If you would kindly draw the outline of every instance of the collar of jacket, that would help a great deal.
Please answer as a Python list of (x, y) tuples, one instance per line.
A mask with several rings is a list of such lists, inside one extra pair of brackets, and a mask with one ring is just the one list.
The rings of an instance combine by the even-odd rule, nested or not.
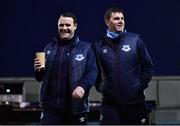
[[(73, 38), (71, 43), (70, 41), (70, 47), (73, 48), (78, 45), (79, 41), (80, 41), (78, 37), (79, 36), (75, 36), (73, 37), (74, 39)], [(54, 44), (58, 44), (60, 40), (59, 37), (55, 37), (54, 39), (53, 37)]]
[(106, 36), (104, 36), (103, 40), (106, 44), (112, 48), (116, 47), (114, 46), (117, 45), (120, 41), (120, 37), (118, 37), (115, 39), (110, 38)]
[(103, 39), (103, 40), (106, 44), (112, 48), (116, 47), (114, 46), (116, 45), (123, 41), (124, 41), (125, 37), (127, 32), (123, 32), (123, 34), (120, 34), (117, 38), (113, 39), (108, 37), (105, 35)]

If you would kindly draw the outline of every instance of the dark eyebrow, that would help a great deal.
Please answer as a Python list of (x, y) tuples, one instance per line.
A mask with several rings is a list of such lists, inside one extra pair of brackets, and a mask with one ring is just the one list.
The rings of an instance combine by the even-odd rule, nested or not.
[(124, 21), (124, 17), (114, 17), (115, 21), (116, 20), (122, 19), (121, 20), (123, 19)]
[(59, 26), (61, 26), (61, 27), (65, 25), (68, 27), (71, 26), (71, 25), (67, 23), (68, 24), (61, 24), (60, 22)]
[(114, 19), (121, 19), (118, 17), (114, 17)]

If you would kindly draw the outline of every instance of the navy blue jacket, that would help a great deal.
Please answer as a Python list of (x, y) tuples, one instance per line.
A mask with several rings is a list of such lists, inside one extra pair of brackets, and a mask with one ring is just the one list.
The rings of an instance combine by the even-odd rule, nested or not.
[[(97, 68), (94, 53), (91, 47), (91, 43), (84, 42), (76, 38), (74, 42), (71, 43), (69, 53), (69, 79), (71, 91), (71, 94), (77, 86), (81, 86), (85, 91), (85, 94), (82, 99), (78, 100), (72, 99), (72, 107), (73, 113), (79, 113), (83, 112), (88, 111), (88, 96), (90, 88), (95, 84), (95, 82), (97, 75)], [(54, 45), (55, 45), (57, 41), (53, 41), (48, 44), (45, 48), (46, 58), (46, 64), (45, 69), (39, 72), (35, 72), (35, 77), (40, 83), (41, 81), (40, 100), (42, 106), (47, 95), (47, 91), (48, 83), (53, 62), (55, 55), (57, 50)]]
[(148, 87), (148, 82), (151, 80), (153, 72), (153, 64), (143, 42), (138, 35), (134, 33), (126, 32), (115, 40), (113, 40), (105, 36), (103, 39), (94, 43), (94, 49), (97, 61), (98, 69), (99, 70), (96, 85), (95, 85), (97, 90), (103, 94), (103, 99), (104, 101), (116, 103), (121, 104), (125, 104), (136, 103), (144, 101), (145, 98), (144, 93), (144, 89)]

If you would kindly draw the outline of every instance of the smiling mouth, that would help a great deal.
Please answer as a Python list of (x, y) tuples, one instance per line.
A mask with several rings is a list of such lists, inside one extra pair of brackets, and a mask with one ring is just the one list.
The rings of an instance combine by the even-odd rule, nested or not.
[(125, 26), (123, 25), (117, 25), (118, 28), (123, 28)]
[(123, 24), (119, 24), (116, 26), (121, 26), (121, 27), (125, 25)]
[(62, 36), (63, 35), (69, 34), (69, 32), (61, 32)]

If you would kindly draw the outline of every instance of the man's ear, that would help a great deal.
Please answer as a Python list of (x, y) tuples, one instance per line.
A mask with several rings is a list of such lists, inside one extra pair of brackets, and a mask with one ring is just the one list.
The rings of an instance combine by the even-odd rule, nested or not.
[(107, 20), (105, 20), (106, 25), (108, 26), (109, 25), (109, 21)]
[(77, 23), (75, 23), (74, 25), (75, 27), (75, 31), (77, 28)]

